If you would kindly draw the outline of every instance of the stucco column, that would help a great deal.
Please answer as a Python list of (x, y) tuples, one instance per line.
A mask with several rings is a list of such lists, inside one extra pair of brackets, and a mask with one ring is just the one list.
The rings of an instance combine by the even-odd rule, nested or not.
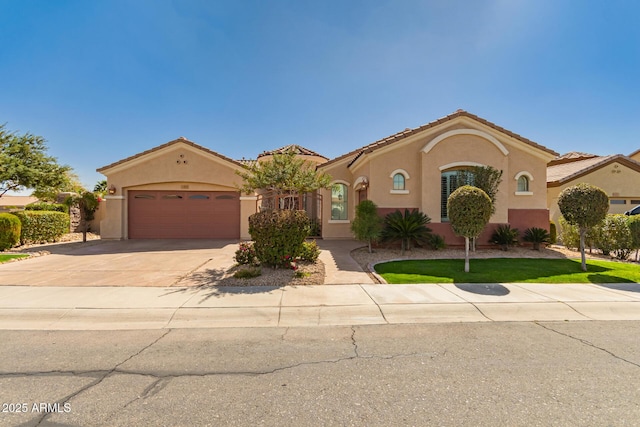
[(251, 238), (249, 231), (249, 218), (252, 214), (256, 213), (256, 208), (257, 196), (240, 196), (240, 238), (243, 240), (250, 240)]
[(124, 196), (105, 196), (106, 203), (105, 208), (106, 209), (105, 218), (100, 223), (100, 233), (101, 239), (112, 239), (120, 240), (125, 238), (123, 218), (124, 200)]

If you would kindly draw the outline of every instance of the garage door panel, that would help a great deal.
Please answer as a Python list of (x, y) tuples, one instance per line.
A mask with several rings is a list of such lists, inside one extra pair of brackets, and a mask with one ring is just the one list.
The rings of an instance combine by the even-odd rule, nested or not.
[(128, 214), (129, 238), (239, 238), (240, 207), (239, 196), (237, 192), (182, 192), (160, 191), (135, 191), (131, 190), (128, 199), (129, 203)]

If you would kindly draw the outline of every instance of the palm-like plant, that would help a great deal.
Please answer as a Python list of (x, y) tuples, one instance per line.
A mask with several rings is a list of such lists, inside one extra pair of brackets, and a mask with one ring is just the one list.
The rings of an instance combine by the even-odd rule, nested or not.
[(503, 251), (507, 251), (509, 246), (514, 245), (518, 243), (518, 237), (519, 233), (518, 229), (512, 227), (508, 224), (503, 224), (498, 226), (491, 236), (491, 242), (500, 246)]
[(533, 249), (540, 251), (540, 244), (544, 243), (547, 244), (551, 242), (551, 237), (550, 233), (546, 230), (542, 228), (533, 227), (531, 228), (527, 228), (524, 233), (523, 240), (533, 244)]
[(404, 214), (398, 210), (385, 216), (384, 227), (382, 234), (383, 241), (391, 242), (401, 240), (401, 253), (403, 256), (406, 249), (410, 250), (413, 243), (427, 243), (431, 233), (431, 229), (426, 226), (430, 221), (429, 216), (417, 210), (410, 211), (409, 209), (405, 209)]

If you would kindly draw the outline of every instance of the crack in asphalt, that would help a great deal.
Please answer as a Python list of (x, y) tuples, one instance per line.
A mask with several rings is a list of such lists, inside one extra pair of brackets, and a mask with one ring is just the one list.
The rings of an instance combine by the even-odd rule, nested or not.
[(547, 330), (568, 338), (575, 340), (589, 347), (599, 350), (608, 354), (616, 359), (629, 364), (636, 367), (640, 368), (640, 364), (629, 360), (617, 355), (611, 351), (605, 348), (600, 347), (589, 341), (584, 339), (573, 336), (567, 333), (556, 330), (549, 326), (546, 326), (538, 322), (532, 322), (535, 324)]
[[(138, 401), (150, 398), (158, 394), (168, 386), (173, 379), (181, 378), (219, 376), (225, 375), (254, 377), (256, 376), (269, 375), (301, 367), (328, 364), (335, 364), (356, 359), (381, 360), (389, 360), (408, 357), (427, 356), (432, 360), (436, 358), (438, 354), (423, 352), (401, 353), (389, 355), (374, 355), (366, 356), (360, 355), (358, 343), (356, 336), (357, 328), (352, 325), (349, 337), (353, 350), (353, 356), (296, 363), (286, 365), (263, 371), (213, 371), (197, 373), (172, 373), (162, 374), (150, 372), (142, 372), (120, 369), (122, 365), (143, 353), (169, 334), (172, 330), (168, 330), (152, 342), (130, 355), (110, 369), (81, 371), (71, 370), (36, 371), (17, 373), (0, 373), (0, 378), (15, 377), (52, 376), (68, 376), (93, 378), (93, 381), (55, 402), (61, 406), (89, 390), (97, 386), (114, 374), (133, 375), (154, 378), (155, 380), (143, 390), (141, 394), (123, 405), (123, 409)], [(44, 413), (37, 418), (36, 426), (42, 425), (52, 413)], [(286, 328), (281, 338), (284, 340), (290, 328)]]
[[(135, 357), (154, 345), (172, 331), (168, 330), (155, 340), (138, 351), (117, 364), (110, 370), (106, 371), (100, 371), (105, 373), (89, 384), (55, 402), (61, 406), (68, 402), (82, 393), (98, 385), (113, 373), (117, 371), (118, 367)], [(36, 424), (37, 427), (43, 423), (50, 414), (48, 413), (44, 413), (39, 418)], [(90, 371), (94, 373), (98, 371)]]

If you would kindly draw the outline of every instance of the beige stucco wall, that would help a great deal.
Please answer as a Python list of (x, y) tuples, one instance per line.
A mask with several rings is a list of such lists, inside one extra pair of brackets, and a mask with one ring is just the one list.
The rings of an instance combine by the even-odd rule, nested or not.
[[(105, 239), (127, 239), (127, 201), (128, 191), (144, 189), (149, 190), (224, 191), (236, 191), (242, 180), (234, 171), (243, 169), (242, 167), (187, 144), (177, 143), (112, 167), (102, 172), (106, 175), (108, 187), (115, 186), (116, 193), (106, 197), (106, 216), (100, 223), (101, 237)], [(241, 238), (248, 238), (248, 216), (255, 212), (255, 201), (241, 200)]]
[[(335, 181), (350, 182), (349, 219), (353, 218), (357, 201), (354, 183), (359, 176), (367, 176), (369, 181), (368, 199), (373, 201), (381, 208), (418, 208), (431, 218), (432, 223), (441, 223), (441, 175), (443, 171), (471, 165), (486, 165), (504, 171), (496, 202), (496, 211), (491, 219), (492, 223), (509, 223), (509, 209), (547, 209), (546, 164), (553, 158), (552, 154), (537, 149), (487, 126), (465, 119), (461, 120), (434, 127), (362, 156), (347, 168), (350, 158), (321, 168), (323, 172), (330, 174)], [(330, 223), (330, 191), (324, 191), (323, 234), (324, 238), (344, 238), (352, 236), (349, 228), (343, 224)], [(399, 169), (404, 171), (410, 176), (405, 181), (407, 193), (394, 195), (391, 173)], [(525, 194), (517, 193), (516, 175), (524, 171), (530, 179), (530, 191)]]
[(567, 188), (582, 182), (591, 184), (599, 187), (604, 190), (611, 199), (616, 199), (625, 200), (626, 204), (610, 204), (609, 209), (609, 213), (616, 214), (623, 213), (639, 204), (638, 202), (631, 202), (640, 200), (640, 173), (619, 163), (615, 162), (604, 167), (571, 181), (565, 183), (557, 187), (551, 187), (547, 189), (547, 201), (549, 208), (551, 220), (557, 223), (561, 215), (557, 201), (561, 191)]

